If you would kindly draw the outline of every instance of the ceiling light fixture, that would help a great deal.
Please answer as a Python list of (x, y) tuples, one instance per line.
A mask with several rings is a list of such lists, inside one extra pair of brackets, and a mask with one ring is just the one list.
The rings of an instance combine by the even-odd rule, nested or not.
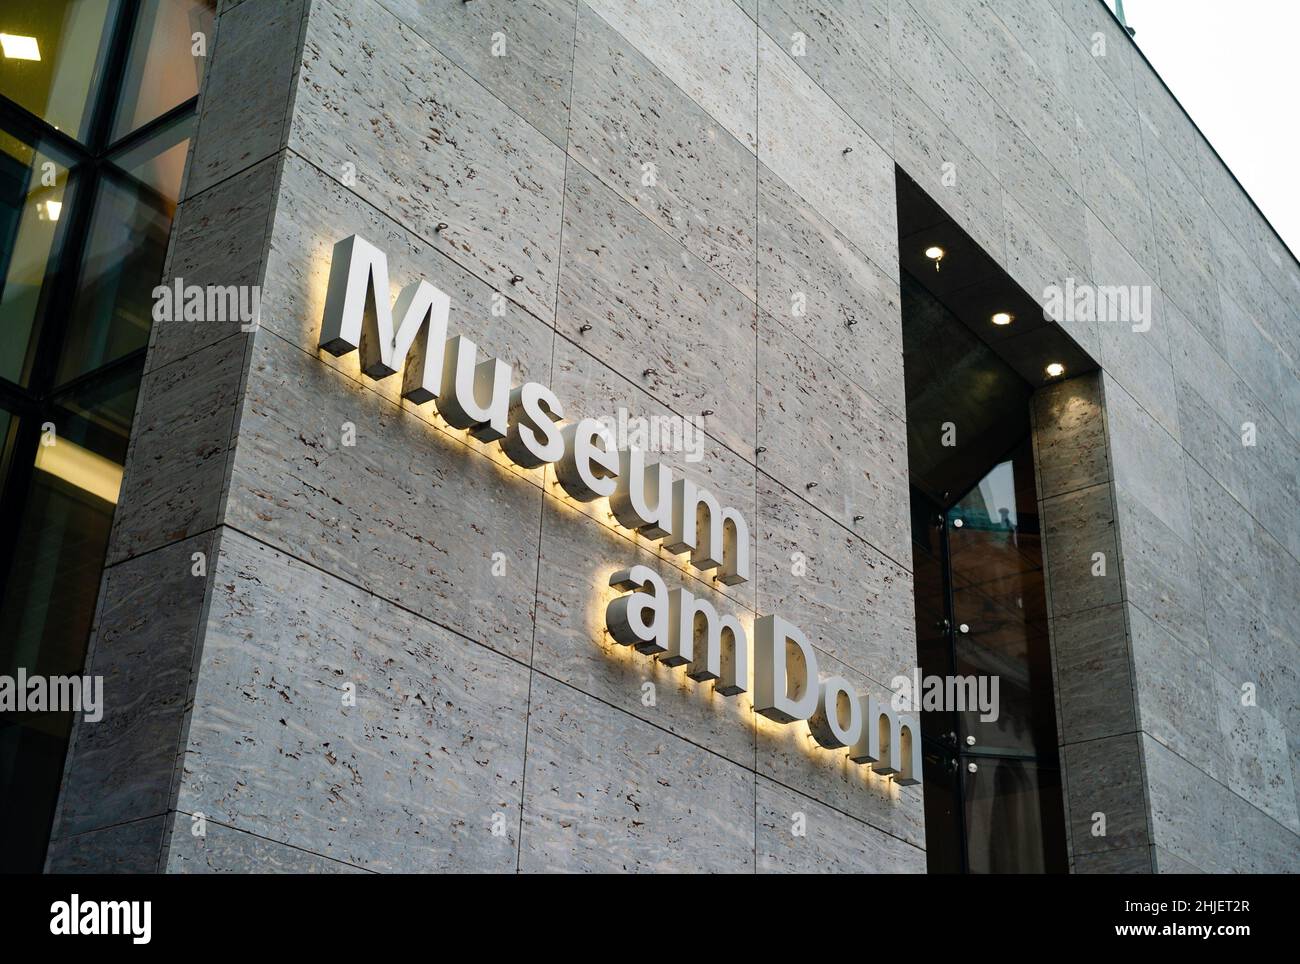
[(940, 267), (940, 263), (946, 252), (940, 246), (931, 246), (926, 249), (924, 253), (926, 257), (934, 261), (936, 272)]
[(1065, 370), (1064, 366), (1060, 363), (1054, 362), (1047, 365), (1045, 371), (1048, 377), (1055, 378), (1064, 374)]
[(9, 59), (36, 61), (40, 60), (39, 48), (36, 38), (28, 36), (14, 35), (0, 33), (0, 49), (5, 57)]
[(993, 314), (991, 320), (994, 325), (1003, 326), (1011, 324), (1015, 317), (1008, 312), (998, 312)]

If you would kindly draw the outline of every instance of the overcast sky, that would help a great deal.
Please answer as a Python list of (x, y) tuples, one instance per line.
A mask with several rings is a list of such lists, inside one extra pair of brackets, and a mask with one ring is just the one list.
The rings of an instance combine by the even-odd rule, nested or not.
[(1300, 89), (1300, 53), (1295, 49), (1300, 33), (1300, 0), (1124, 0), (1126, 20), (1137, 32), (1134, 39), (1186, 111), (1294, 253), (1300, 253), (1300, 190), (1297, 186), (1297, 164), (1300, 160), (1300, 109), (1295, 102)]

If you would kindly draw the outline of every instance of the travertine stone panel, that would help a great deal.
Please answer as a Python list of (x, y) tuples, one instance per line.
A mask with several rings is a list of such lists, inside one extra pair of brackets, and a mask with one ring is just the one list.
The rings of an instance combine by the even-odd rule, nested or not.
[(192, 831), (195, 826), (192, 816), (184, 813), (173, 814), (174, 825), (170, 833), (165, 863), (160, 870), (165, 873), (202, 874), (215, 873), (306, 874), (365, 873), (362, 869), (346, 863), (206, 820), (203, 834), (197, 837)]
[[(1078, 168), (1073, 162), (1075, 155), (1075, 115), (1069, 96), (1047, 69), (1034, 58), (1042, 56), (1045, 60), (1062, 55), (1064, 43), (1030, 49), (1022, 45), (1015, 30), (981, 4), (972, 4), (977, 16), (965, 36), (979, 38), (981, 49), (965, 61), (978, 67), (981, 82), (1002, 111), (1045, 156), (1053, 159), (1061, 173), (1077, 190), (1079, 182)], [(1055, 41), (1057, 34), (1039, 40)], [(1037, 3), (1020, 5), (1042, 7)]]
[(159, 872), (159, 858), (167, 821), (165, 816), (160, 815), (67, 837), (51, 839), (46, 858), (45, 873), (58, 874), (151, 874)]
[(756, 149), (756, 81), (755, 48), (757, 30), (752, 9), (748, 16), (733, 0), (660, 0), (654, 3), (641, 3), (628, 0), (592, 0), (587, 4), (646, 57), (664, 74), (752, 151)]
[(308, 0), (248, 0), (218, 17), (210, 62), (202, 86), (197, 132), (186, 176), (185, 197), (192, 197), (281, 150), (286, 143), (295, 77), (299, 64), (303, 27), (310, 5)]
[[(533, 665), (536, 669), (621, 710), (722, 755), (741, 766), (752, 767), (754, 751), (752, 700), (745, 694), (728, 698), (714, 692), (713, 683), (698, 683), (688, 678), (683, 667), (674, 668), (616, 642), (606, 630), (606, 605), (624, 593), (608, 586), (611, 574), (634, 565), (647, 565), (661, 575), (670, 591), (681, 587), (714, 606), (722, 614), (736, 616), (753, 644), (753, 613), (710, 589), (709, 583), (686, 574), (557, 500), (548, 500), (544, 514)], [(652, 705), (647, 705), (646, 683), (653, 684)]]
[(1205, 873), (1201, 868), (1166, 851), (1160, 847), (1154, 845), (1151, 849), (1154, 863), (1154, 872), (1162, 874), (1201, 874)]
[(760, 164), (759, 177), (759, 306), (900, 418), (904, 412), (904, 391), (899, 284), (870, 260), (784, 182)]
[[(100, 721), (75, 723), (62, 795), (52, 834), (56, 839), (165, 814), (172, 805), (177, 754), (186, 720), (209, 574), (215, 562), (211, 532), (169, 545), (111, 568), (105, 574), (85, 672), (104, 679), (104, 715)], [(91, 862), (105, 871), (119, 860), (134, 865), (139, 856), (106, 852)], [(135, 830), (126, 836), (101, 838), (116, 840), (115, 847), (144, 846)], [(156, 862), (160, 839), (155, 832), (151, 838)]]
[(1202, 188), (1200, 170), (1198, 142), (1201, 138), (1194, 125), (1154, 71), (1141, 57), (1135, 55), (1133, 68), (1136, 97), (1144, 140), (1158, 144), (1178, 165), (1199, 195)]
[(1233, 854), (1242, 829), (1235, 822), (1249, 806), (1235, 812), (1231, 793), (1178, 755), (1149, 736), (1142, 736), (1143, 760), (1150, 801), (1152, 842), (1171, 855), (1201, 868), (1208, 873), (1223, 873), (1242, 866), (1242, 862)]
[[(1165, 315), (1173, 308), (1167, 308), (1154, 277), (1130, 251), (1106, 223), (1090, 209), (1086, 214), (1093, 281), (1099, 286), (1098, 327), (1102, 335), (1103, 365), (1120, 360), (1113, 354), (1109, 359), (1103, 355), (1109, 344), (1105, 336), (1108, 328), (1121, 335), (1141, 336), (1124, 340), (1130, 354), (1142, 359), (1150, 368), (1152, 351), (1168, 359), (1175, 339), (1174, 325)], [(1119, 288), (1126, 294), (1127, 302), (1118, 290), (1104, 298), (1104, 288)], [(1144, 343), (1142, 352), (1133, 345), (1139, 341)], [(1139, 318), (1143, 308), (1149, 312), (1145, 318)]]
[(1183, 452), (1176, 438), (1115, 379), (1107, 376), (1105, 380), (1107, 423), (1116, 484), (1124, 494), (1144, 505), (1184, 541), (1190, 543), (1192, 536), (1189, 516), (1186, 484), (1182, 469)]
[(758, 481), (757, 556), (758, 612), (779, 614), (799, 626), (815, 645), (883, 685), (915, 665), (915, 619), (911, 573), (883, 556), (872, 546), (791, 493), (766, 474), (760, 473)]
[(1052, 644), (1056, 683), (1055, 695), (1060, 717), (1059, 740), (1065, 744), (1133, 731), (1136, 727), (1133, 685), (1133, 670), (1123, 603), (1114, 603), (1057, 616), (1052, 623)]
[(564, 164), (562, 149), (484, 89), (381, 5), (363, 0), (319, 0), (308, 19), (289, 147), (497, 289), (513, 288), (513, 297), (537, 316), (550, 320), (554, 303)]
[(1141, 729), (1211, 776), (1218, 778), (1224, 745), (1220, 736), (1215, 683), (1210, 662), (1176, 639), (1135, 606), (1128, 606), (1128, 614)]
[(995, 175), (943, 120), (899, 78), (895, 78), (893, 105), (895, 135), (893, 145), (895, 162), (928, 193), (938, 200), (948, 214), (1000, 264), (1006, 261), (1006, 236), (1002, 206), (1002, 188)]
[(575, 166), (570, 168), (565, 214), (564, 251), (557, 322), (558, 330), (608, 366), (624, 374), (678, 414), (703, 417), (706, 430), (746, 460), (753, 459), (755, 320), (753, 303), (646, 220), (594, 176)]
[(1110, 470), (1099, 376), (1094, 374), (1072, 378), (1048, 384), (1034, 394), (1032, 402), (1034, 442), (1039, 496), (1045, 499), (1108, 481)]
[[(318, 349), (334, 243), (355, 233), (380, 247), (387, 257), (390, 285), (397, 290), (422, 278), (451, 296), (449, 332), (470, 337), (484, 357), (496, 357), (510, 365), (513, 386), (531, 380), (548, 384), (554, 335), (552, 328), (509, 297), (512, 287), (501, 293), (453, 260), (397, 224), (293, 153), (286, 156), (281, 192), (267, 264), (262, 326), (397, 405), (400, 401), (401, 376), (395, 375), (377, 381), (361, 374), (358, 353), (337, 357)], [(405, 411), (460, 439), (468, 440), (467, 433), (452, 428), (437, 414), (436, 403), (402, 403)], [(507, 468), (518, 471), (496, 444), (484, 445), (472, 441), (468, 444)], [(530, 475), (540, 483), (540, 471)]]
[(1122, 542), (1125, 598), (1194, 652), (1204, 655), (1206, 651), (1206, 637), (1202, 591), (1195, 551), (1135, 498), (1121, 490), (1117, 500), (1118, 511), (1117, 520)]
[(1295, 790), (1292, 780), (1292, 762), (1287, 743), (1287, 734), (1278, 719), (1260, 705), (1244, 705), (1244, 695), (1239, 684), (1215, 674), (1211, 697), (1217, 706), (1225, 759), (1222, 780), (1233, 793), (1247, 801), (1295, 833), (1300, 833), (1300, 819), (1297, 815)]
[(1143, 137), (1157, 257), (1156, 275), (1165, 294), (1182, 309), (1189, 321), (1198, 326), (1216, 349), (1223, 351), (1223, 339), (1217, 290), (1209, 245), (1209, 211), (1196, 185), (1154, 138)]
[[(891, 0), (890, 17), (891, 66), (895, 84), (903, 84), (910, 88), (977, 157), (988, 170), (995, 170), (996, 146), (994, 102), (970, 70), (906, 0)], [(926, 3), (926, 11), (943, 13), (943, 4)]]
[(1073, 861), (1073, 872), (1079, 874), (1149, 874), (1153, 872), (1152, 849), (1146, 845), (1120, 850), (1081, 854)]
[(777, 44), (793, 56), (796, 62), (851, 118), (880, 145), (888, 150), (892, 141), (890, 105), (891, 75), (889, 64), (889, 0), (862, 0), (826, 3), (821, 0), (764, 0), (758, 11), (759, 27)]
[[(1068, 819), (1076, 862), (1084, 854), (1120, 850), (1149, 844), (1147, 815), (1143, 794), (1144, 771), (1139, 751), (1139, 737), (1134, 733), (1062, 746), (1062, 764), (1070, 790)], [(1096, 813), (1105, 814), (1105, 836), (1093, 834)]]
[[(678, 415), (637, 386), (628, 376), (610, 368), (564, 337), (556, 342), (554, 374), (549, 384), (565, 404), (569, 418), (588, 416), (601, 419), (616, 436), (623, 431), (629, 444), (643, 444), (635, 433), (643, 425), (653, 442), (654, 420), (658, 419), (660, 449), (649, 449), (650, 462), (658, 461), (672, 469), (676, 477), (688, 479), (712, 493), (724, 505), (738, 509), (750, 525), (751, 560), (755, 559), (756, 519), (755, 467), (713, 438), (693, 427), (688, 431)], [(671, 554), (661, 544), (622, 527), (605, 499), (583, 504), (567, 497), (552, 471), (546, 476), (547, 491), (564, 503), (697, 579), (702, 578), (714, 589), (753, 609), (756, 580), (729, 586), (716, 581), (711, 572), (703, 572), (691, 566), (689, 553)], [(680, 426), (682, 444), (677, 446), (676, 426)], [(625, 428), (620, 429), (620, 412), (625, 413)]]
[(689, 872), (752, 872), (754, 864), (754, 774), (712, 753), (538, 673), (533, 675), (528, 755), (520, 861), (522, 871)]
[[(1070, 278), (1077, 284), (1090, 283), (1089, 270), (1073, 260), (1058, 243), (1055, 232), (1043, 227), (1013, 194), (1004, 190), (1002, 200), (1004, 218), (1006, 260), (1004, 267), (1013, 280), (1029, 294), (1044, 303), (1048, 286), (1065, 287)], [(1061, 320), (1061, 328), (1095, 359), (1100, 353), (1097, 326), (1090, 318), (1074, 313)]]
[(885, 151), (863, 132), (825, 92), (765, 33), (759, 36), (759, 75), (763, 91), (759, 101), (759, 160), (786, 183), (880, 267), (892, 279), (898, 276), (896, 195), (892, 161)]
[(644, 215), (748, 297), (755, 297), (755, 156), (602, 19), (581, 6), (576, 44), (574, 105), (568, 146), (569, 154)]
[[(367, 869), (421, 871), (512, 869), (515, 862), (528, 684), (526, 667), (228, 528), (223, 530), (185, 754), (178, 810), (203, 813), (225, 825)], [(495, 813), (504, 814), (505, 836), (491, 833)]]
[(127, 457), (120, 500), (115, 514), (107, 561), (110, 565), (166, 544), (207, 531), (218, 522), (221, 496), (228, 476), (229, 454), (235, 443), (246, 358), (247, 337), (239, 336), (220, 341), (148, 374), (143, 379)]
[(911, 562), (905, 423), (765, 313), (760, 317), (758, 442), (765, 450), (758, 461), (761, 469), (848, 529), (862, 535), (870, 544), (908, 570)]
[(418, 0), (380, 0), (385, 7), (500, 100), (558, 145), (564, 147), (568, 114), (575, 15), (575, 0), (529, 0), (507, 3), (429, 3)]
[[(1116, 537), (1111, 484), (1103, 483), (1045, 499), (1040, 505), (1044, 542), (1044, 565), (1047, 576), (1047, 590), (1052, 616), (1057, 617), (1117, 602), (1122, 598), (1119, 549)], [(1097, 575), (1099, 560), (1094, 559), (1095, 552), (1104, 554), (1104, 573)]]
[[(224, 521), (266, 543), (512, 657), (526, 661), (531, 641), (541, 491), (538, 485), (505, 470), (454, 439), (269, 332), (259, 330), (250, 365), (238, 450), (234, 459)], [(355, 445), (341, 445), (346, 423), (355, 426)], [(494, 576), (494, 565), (504, 566), (505, 577)]]
[(1094, 0), (1050, 0), (1057, 6), (1066, 25), (1088, 49), (1122, 98), (1132, 103), (1137, 101), (1134, 78), (1135, 63), (1141, 59), (1132, 43), (1106, 8)]
[[(168, 264), (162, 284), (173, 285), (178, 278), (186, 286), (262, 286), (272, 216), (277, 207), (280, 170), (286, 155), (280, 152), (179, 204), (170, 241)], [(241, 345), (246, 338), (244, 324), (240, 319), (189, 321), (181, 317), (153, 323), (146, 367), (152, 372), (189, 354), (233, 336)]]
[[(891, 836), (785, 787), (760, 777), (757, 792), (757, 868), (759, 873), (925, 873), (926, 861), (924, 850)], [(802, 815), (805, 834), (797, 836), (792, 832), (797, 813)]]
[(1072, 140), (1065, 155), (1050, 155), (1043, 152), (1009, 116), (999, 109), (996, 118), (997, 160), (995, 170), (1004, 188), (1039, 225), (1049, 231), (1055, 242), (1074, 264), (1084, 266), (1090, 264), (1085, 217), (1085, 206), (1074, 188), (1078, 181), (1078, 161)]
[[(829, 750), (817, 744), (805, 723), (784, 725), (759, 717), (756, 721), (756, 761), (758, 774), (819, 801), (917, 847), (923, 847), (925, 841), (924, 806), (921, 786), (900, 786), (891, 779), (849, 760), (845, 749)], [(819, 649), (816, 653), (821, 677), (844, 676), (861, 696), (869, 694), (882, 701), (891, 697), (891, 690)]]
[(1260, 460), (1252, 457), (1251, 450), (1242, 445), (1241, 424), (1248, 419), (1246, 406), (1236, 407), (1241, 421), (1234, 423), (1225, 419), (1201, 393), (1215, 397), (1228, 403), (1235, 390), (1208, 387), (1200, 377), (1190, 381), (1182, 376), (1177, 376), (1176, 387), (1181, 437), (1187, 454), (1206, 471), (1239, 502), (1250, 509), (1252, 502), (1252, 482), (1257, 473), (1265, 477), (1267, 473), (1259, 472)]

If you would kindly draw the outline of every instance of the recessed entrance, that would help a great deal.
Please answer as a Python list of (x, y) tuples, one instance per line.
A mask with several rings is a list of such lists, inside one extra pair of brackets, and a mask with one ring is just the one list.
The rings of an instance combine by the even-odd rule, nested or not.
[(1044, 320), (1042, 309), (905, 174), (898, 170), (901, 282), (918, 657), (922, 677), (965, 680), (967, 694), (982, 693), (991, 706), (958, 701), (921, 711), (928, 865), (931, 872), (1064, 872), (1068, 868), (1065, 809), (1059, 762), (1050, 629), (1031, 412), (1035, 391), (1096, 367), (1056, 324)]

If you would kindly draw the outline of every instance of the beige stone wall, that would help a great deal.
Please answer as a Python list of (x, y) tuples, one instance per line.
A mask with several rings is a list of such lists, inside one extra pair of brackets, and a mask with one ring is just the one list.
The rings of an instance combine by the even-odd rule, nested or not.
[[(1295, 867), (1299, 528), (1283, 514), (1296, 500), (1300, 278), (1296, 265), (1096, 0), (745, 0), (529, 0), (431, 4), (407, 0), (242, 0), (223, 4), (168, 272), (192, 283), (262, 285), (260, 327), (166, 324), (155, 327), (89, 660), (109, 680), (106, 722), (76, 732), (49, 866), (186, 870), (925, 870), (922, 797), (815, 747), (802, 726), (780, 727), (607, 639), (600, 624), (609, 572), (643, 562), (743, 619), (774, 611), (803, 626), (826, 669), (878, 693), (915, 662), (894, 183), (897, 161), (1032, 294), (1064, 279), (1153, 284), (1158, 306), (1152, 333), (1073, 323), (1068, 330), (1102, 365), (1123, 588), (1099, 603), (1131, 633), (1136, 718), (1117, 739), (1135, 762), (1136, 790), (1121, 797), (1144, 836), (1103, 842), (1077, 869), (1190, 866), (1205, 870)], [(316, 347), (332, 243), (357, 232), (385, 250), (395, 285), (425, 277), (453, 296), (452, 325), (527, 378), (549, 383), (573, 413), (703, 416), (705, 458), (667, 461), (746, 513), (754, 539), (755, 579), (727, 589), (559, 492), (550, 473), (520, 470), (435, 415)], [(1238, 708), (1232, 693), (1242, 680), (1258, 682), (1259, 707)], [(1234, 425), (1257, 422), (1260, 445), (1243, 450)], [(1080, 733), (1067, 755), (1094, 752), (1095, 734)]]

